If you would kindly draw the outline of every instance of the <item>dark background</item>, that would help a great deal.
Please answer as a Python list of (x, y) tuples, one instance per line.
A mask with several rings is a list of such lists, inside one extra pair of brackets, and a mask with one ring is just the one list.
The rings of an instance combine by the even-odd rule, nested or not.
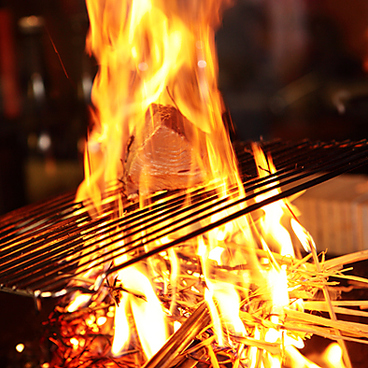
[[(244, 140), (309, 138), (315, 140), (328, 140), (361, 139), (367, 137), (368, 98), (367, 67), (368, 3), (364, 0), (238, 0), (235, 6), (225, 13), (223, 26), (217, 33), (220, 73), (219, 84), (237, 130), (237, 139)], [(29, 203), (44, 199), (77, 187), (83, 176), (82, 159), (83, 142), (87, 129), (90, 86), (96, 71), (96, 64), (84, 52), (85, 35), (88, 28), (88, 18), (83, 0), (0, 0), (0, 214)]]

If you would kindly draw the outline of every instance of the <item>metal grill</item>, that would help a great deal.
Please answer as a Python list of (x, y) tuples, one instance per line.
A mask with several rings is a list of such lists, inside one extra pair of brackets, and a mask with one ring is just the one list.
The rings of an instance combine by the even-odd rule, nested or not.
[[(83, 288), (85, 292), (95, 292), (105, 277), (123, 268), (175, 246), (184, 244), (194, 238), (273, 202), (295, 194), (367, 163), (368, 159), (368, 142), (312, 143), (308, 141), (289, 143), (279, 141), (260, 144), (263, 150), (271, 155), (277, 170), (275, 174), (267, 172), (268, 168), (262, 168), (268, 174), (262, 178), (257, 177), (257, 170), (249, 145), (243, 143), (235, 146), (246, 195), (239, 195), (237, 188), (230, 188), (227, 195), (220, 196), (215, 184), (178, 191), (158, 193), (141, 203), (128, 201), (123, 195), (120, 183), (111, 184), (103, 193), (102, 210), (97, 216), (91, 216), (92, 204), (88, 199), (77, 204), (74, 200), (75, 193), (69, 193), (39, 204), (31, 205), (12, 212), (0, 218), (0, 290), (13, 293), (35, 297), (59, 296), (76, 289), (69, 282), (83, 276), (87, 271), (98, 270), (99, 276), (93, 286)], [(116, 204), (119, 200), (123, 202), (124, 215), (116, 217)], [(117, 257), (126, 256), (125, 261), (115, 262)], [(262, 201), (254, 201), (259, 194), (264, 194)]]

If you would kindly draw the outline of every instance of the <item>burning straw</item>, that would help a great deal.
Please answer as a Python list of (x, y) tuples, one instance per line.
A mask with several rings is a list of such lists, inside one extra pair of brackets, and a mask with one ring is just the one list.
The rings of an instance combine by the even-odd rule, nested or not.
[[(230, 4), (231, 0), (133, 0), (87, 0), (87, 6), (91, 23), (87, 46), (101, 65), (93, 87), (94, 122), (85, 154), (85, 179), (78, 191), (78, 199), (93, 201), (92, 220), (97, 219), (102, 227), (80, 234), (87, 245), (79, 256), (78, 278), (68, 286), (87, 289), (84, 279), (101, 288), (90, 288), (88, 293), (77, 292), (56, 309), (49, 322), (50, 339), (57, 347), (51, 367), (184, 367), (218, 367), (276, 368), (285, 363), (300, 366), (295, 360), (302, 359), (304, 366), (313, 366), (295, 350), (309, 336), (316, 334), (338, 340), (344, 352), (346, 367), (350, 367), (344, 340), (363, 342), (368, 330), (364, 325), (337, 320), (336, 308), (330, 296), (331, 277), (345, 277), (343, 272), (318, 257), (312, 240), (298, 222), (291, 205), (281, 193), (273, 161), (255, 144), (251, 147), (258, 174), (264, 185), (252, 187), (250, 196), (246, 196), (227, 129), (223, 123), (224, 106), (217, 85), (217, 65), (214, 37), (215, 28), (219, 26), (222, 9)], [(158, 216), (148, 224), (138, 221), (125, 227), (117, 222), (110, 228), (104, 214), (104, 189), (120, 177), (126, 194), (130, 198), (138, 197), (142, 209), (153, 192), (187, 189), (187, 195), (174, 215), (157, 209)], [(205, 188), (214, 185), (218, 200), (193, 209), (189, 189), (199, 185)], [(325, 303), (309, 305), (314, 311), (328, 310), (330, 318), (304, 313), (303, 301), (312, 302), (319, 293), (323, 294)], [(122, 197), (118, 197), (111, 217), (122, 220), (126, 215)], [(291, 227), (309, 255), (301, 259), (294, 256), (301, 252), (291, 239)], [(186, 217), (190, 219), (184, 227), (169, 228)], [(252, 206), (258, 209), (249, 213)]]
[[(69, 313), (61, 306), (57, 307), (47, 323), (49, 338), (57, 347), (50, 367), (123, 367), (142, 366), (146, 368), (195, 367), (211, 366), (216, 367), (258, 367), (267, 366), (267, 356), (282, 356), (287, 366), (296, 367), (302, 361), (306, 367), (313, 366), (293, 346), (287, 343), (287, 339), (301, 340), (308, 339), (315, 334), (335, 341), (349, 341), (368, 344), (368, 325), (330, 318), (320, 314), (331, 310), (337, 315), (368, 317), (368, 313), (360, 309), (368, 308), (368, 301), (352, 300), (320, 300), (320, 296), (326, 288), (329, 294), (338, 295), (338, 283), (329, 279), (342, 277), (356, 282), (356, 277), (347, 275), (341, 265), (353, 258), (362, 260), (368, 258), (365, 251), (325, 261), (322, 253), (318, 265), (313, 263), (310, 254), (300, 260), (283, 257), (276, 253), (260, 251), (256, 252), (261, 259), (276, 263), (278, 267), (286, 267), (290, 304), (278, 312), (279, 321), (272, 321), (273, 306), (270, 300), (264, 299), (264, 287), (260, 285), (251, 285), (252, 293), (242, 292), (249, 295), (241, 301), (240, 317), (247, 331), (247, 335), (230, 334), (227, 346), (217, 345), (208, 307), (201, 296), (201, 292), (206, 286), (203, 280), (203, 275), (193, 276), (196, 267), (200, 268), (199, 260), (192, 257), (186, 258), (189, 272), (180, 276), (181, 280), (174, 296), (164, 292), (161, 285), (160, 300), (164, 306), (169, 307), (171, 300), (175, 297), (177, 304), (176, 310), (171, 316), (172, 322), (180, 322), (181, 326), (148, 362), (145, 357), (137, 335), (132, 316), (130, 328), (133, 332), (129, 346), (119, 357), (111, 354), (113, 316), (120, 294), (129, 292), (118, 287), (105, 285), (107, 293), (102, 301), (97, 298), (89, 307)], [(281, 332), (281, 338), (273, 342), (266, 341), (265, 336), (270, 329)], [(368, 283), (367, 279), (359, 278), (361, 282)], [(349, 364), (345, 355), (346, 367)]]

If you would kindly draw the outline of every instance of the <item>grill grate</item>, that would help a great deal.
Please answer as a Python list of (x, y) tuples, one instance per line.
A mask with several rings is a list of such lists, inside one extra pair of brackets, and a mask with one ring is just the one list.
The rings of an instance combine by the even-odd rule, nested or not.
[[(67, 282), (82, 276), (88, 271), (98, 270), (101, 276), (94, 286), (83, 291), (94, 292), (105, 276), (148, 257), (188, 241), (215, 228), (277, 200), (290, 196), (364, 164), (368, 163), (368, 142), (314, 143), (307, 141), (289, 143), (278, 141), (262, 144), (262, 149), (271, 155), (278, 172), (258, 178), (249, 144), (239, 144), (236, 149), (240, 167), (243, 177), (246, 196), (240, 196), (236, 188), (230, 188), (228, 196), (219, 196), (215, 185), (193, 188), (187, 191), (176, 191), (157, 194), (146, 200), (145, 204), (132, 203), (122, 196), (120, 183), (113, 184), (105, 190), (101, 214), (91, 217), (92, 203), (88, 200), (78, 203), (74, 202), (75, 193), (69, 193), (39, 204), (28, 206), (12, 212), (0, 218), (0, 290), (7, 292), (36, 297), (59, 296), (76, 289)], [(117, 218), (114, 209), (118, 201), (123, 201), (125, 215)], [(129, 260), (117, 264), (116, 258), (127, 254)], [(258, 203), (253, 199), (260, 194), (268, 194)], [(279, 188), (282, 192), (274, 192), (274, 188)], [(155, 245), (157, 240), (161, 240), (161, 245)]]

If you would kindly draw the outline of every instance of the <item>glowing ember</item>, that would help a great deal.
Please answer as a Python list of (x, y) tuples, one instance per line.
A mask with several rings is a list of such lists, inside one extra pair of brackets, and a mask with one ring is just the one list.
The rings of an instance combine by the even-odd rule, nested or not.
[(17, 344), (15, 348), (17, 351), (18, 352), (20, 353), (23, 352), (23, 351), (25, 348), (24, 344), (20, 343), (18, 344)]

